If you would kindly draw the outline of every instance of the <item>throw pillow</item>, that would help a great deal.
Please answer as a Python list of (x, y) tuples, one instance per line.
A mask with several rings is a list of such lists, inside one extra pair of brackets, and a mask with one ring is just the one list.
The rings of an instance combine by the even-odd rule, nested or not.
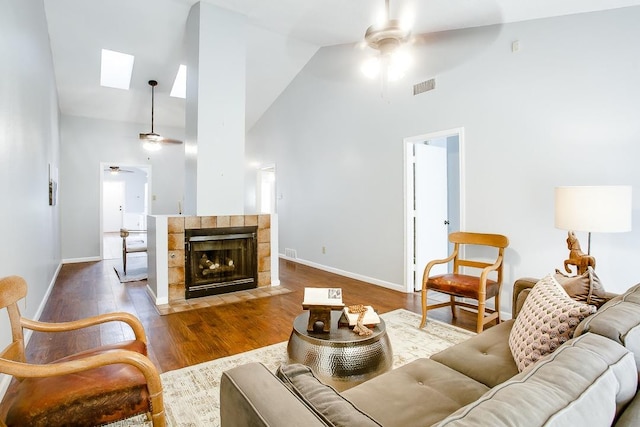
[(573, 337), (574, 330), (583, 319), (596, 312), (596, 307), (575, 301), (569, 297), (562, 287), (552, 275), (548, 275), (535, 284), (532, 289), (515, 321), (509, 336), (509, 346), (517, 366), (521, 372), (544, 356), (551, 353), (565, 342)]
[(566, 275), (557, 269), (554, 277), (560, 284), (572, 299), (594, 305), (598, 308), (607, 301), (606, 292), (600, 280), (591, 266), (589, 266), (586, 272), (581, 275), (575, 276), (570, 276)]

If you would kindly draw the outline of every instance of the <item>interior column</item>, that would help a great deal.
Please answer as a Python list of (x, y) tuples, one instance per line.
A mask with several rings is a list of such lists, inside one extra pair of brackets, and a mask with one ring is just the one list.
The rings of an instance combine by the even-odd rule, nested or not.
[(199, 1), (192, 7), (187, 23), (186, 35), (187, 51), (187, 82), (185, 131), (186, 135), (186, 166), (184, 214), (200, 216), (242, 214), (244, 210), (244, 176), (246, 56), (246, 16)]

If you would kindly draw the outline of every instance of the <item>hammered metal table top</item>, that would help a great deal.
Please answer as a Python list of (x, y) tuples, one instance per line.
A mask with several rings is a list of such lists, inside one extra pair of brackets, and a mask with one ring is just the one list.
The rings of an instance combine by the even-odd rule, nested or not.
[(301, 363), (309, 366), (322, 381), (340, 390), (344, 390), (376, 376), (391, 368), (393, 355), (390, 341), (386, 332), (386, 328), (383, 319), (373, 330), (372, 334), (368, 336), (360, 336), (348, 327), (338, 327), (338, 321), (343, 311), (333, 310), (331, 314), (331, 328), (329, 333), (316, 333), (307, 331), (309, 312), (305, 312), (296, 317), (288, 345), (289, 362), (294, 363)]

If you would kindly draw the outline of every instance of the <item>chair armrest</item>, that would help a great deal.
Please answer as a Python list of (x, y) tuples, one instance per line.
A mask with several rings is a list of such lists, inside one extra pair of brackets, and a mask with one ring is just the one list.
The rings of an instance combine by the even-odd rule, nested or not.
[(41, 322), (24, 318), (20, 319), (22, 327), (32, 330), (42, 332), (61, 332), (80, 329), (113, 321), (118, 321), (126, 323), (130, 326), (134, 333), (137, 340), (147, 344), (146, 335), (142, 324), (138, 318), (129, 313), (123, 312), (113, 312), (73, 321), (56, 323)]
[(533, 287), (538, 281), (538, 279), (527, 277), (516, 280), (513, 287), (512, 304), (512, 317), (514, 320), (517, 316), (530, 292)]
[(423, 285), (423, 289), (425, 289), (425, 285), (427, 280), (429, 276), (430, 271), (435, 265), (448, 263), (454, 259), (456, 255), (456, 251), (454, 251), (450, 256), (444, 259), (434, 260), (430, 261), (426, 266), (423, 275), (423, 279), (422, 281)]

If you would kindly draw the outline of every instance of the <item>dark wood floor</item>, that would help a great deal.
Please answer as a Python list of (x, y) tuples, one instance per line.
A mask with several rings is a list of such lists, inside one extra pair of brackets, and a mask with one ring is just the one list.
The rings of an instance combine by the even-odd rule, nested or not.
[[(112, 311), (125, 311), (134, 314), (142, 321), (149, 339), (149, 356), (161, 372), (172, 370), (288, 340), (293, 319), (303, 311), (301, 305), (304, 287), (338, 287), (343, 289), (344, 304), (367, 303), (382, 314), (401, 307), (420, 314), (420, 295), (401, 293), (288, 261), (280, 261), (280, 285), (294, 291), (287, 294), (161, 316), (157, 312), (146, 290), (146, 282), (120, 284), (113, 268), (116, 259), (98, 262), (63, 265), (40, 320), (55, 322), (72, 320)], [(34, 333), (27, 347), (28, 360), (37, 363), (44, 363), (93, 346), (132, 338), (132, 334), (126, 325), (110, 324), (81, 331), (53, 335)], [(448, 309), (430, 311), (428, 316), (475, 331), (475, 315), (462, 310), (453, 321)]]

